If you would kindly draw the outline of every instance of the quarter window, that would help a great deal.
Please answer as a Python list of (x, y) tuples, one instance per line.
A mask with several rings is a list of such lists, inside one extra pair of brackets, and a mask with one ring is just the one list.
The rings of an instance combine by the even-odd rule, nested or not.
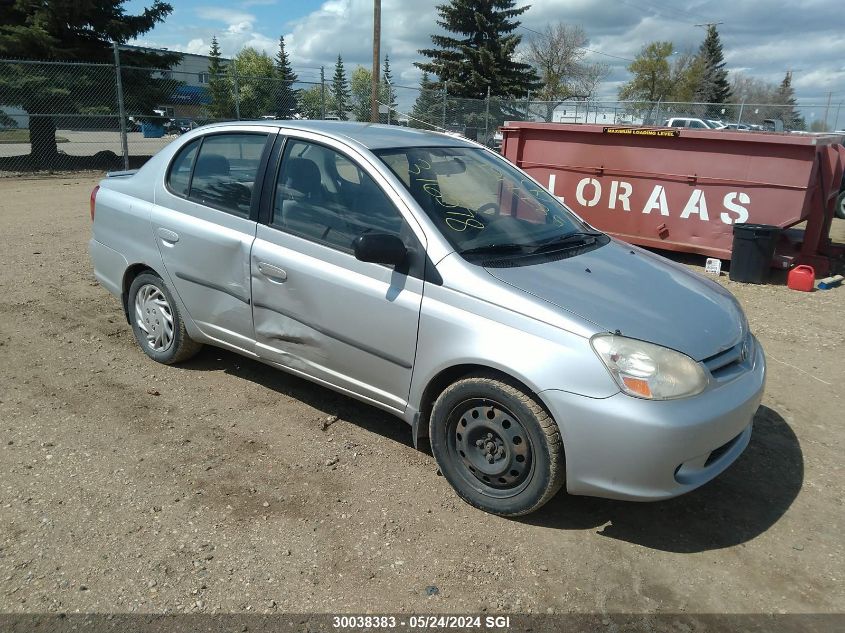
[(194, 167), (188, 195), (191, 200), (244, 217), (249, 217), (252, 196), (261, 158), (266, 142), (266, 134), (241, 134), (218, 134), (206, 136), (203, 141)]
[(187, 196), (189, 192), (190, 178), (193, 165), (200, 142), (199, 138), (181, 149), (176, 158), (171, 165), (168, 180), (168, 184), (171, 190), (175, 193), (182, 196)]
[(347, 252), (352, 252), (352, 241), (366, 232), (388, 233), (399, 236), (403, 233), (404, 219), (384, 192), (368, 174), (346, 156), (321, 145), (300, 141), (289, 141), (286, 147), (277, 183), (273, 209), (272, 225), (299, 236)]

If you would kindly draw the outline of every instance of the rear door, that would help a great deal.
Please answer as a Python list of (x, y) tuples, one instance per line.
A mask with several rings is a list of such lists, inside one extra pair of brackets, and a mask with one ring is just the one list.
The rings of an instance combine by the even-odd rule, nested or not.
[[(397, 208), (398, 196), (392, 199), (383, 176), (356, 158), (330, 146), (306, 140), (288, 139), (268, 207), (267, 224), (259, 223), (251, 259), (254, 321), (257, 353), (264, 358), (315, 379), (349, 391), (400, 412), (407, 404), (416, 346), (418, 322), (423, 289), (424, 245)], [(352, 241), (363, 233), (372, 231), (399, 235), (414, 252), (408, 267), (401, 269), (359, 261), (353, 256)]]
[(250, 292), (249, 255), (255, 237), (260, 184), (272, 139), (265, 128), (245, 129), (207, 134), (191, 142), (176, 155), (165, 177), (165, 185), (157, 194), (152, 217), (152, 228), (169, 278), (192, 320), (206, 336), (242, 350), (252, 351), (254, 338)]

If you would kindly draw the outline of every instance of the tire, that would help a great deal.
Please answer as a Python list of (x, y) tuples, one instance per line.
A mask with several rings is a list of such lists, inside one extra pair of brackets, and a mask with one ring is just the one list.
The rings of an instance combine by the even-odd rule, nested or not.
[(519, 387), (497, 376), (480, 374), (466, 377), (454, 383), (441, 393), (433, 407), (429, 429), (432, 452), (442, 473), (460, 497), (473, 506), (490, 513), (507, 517), (521, 516), (533, 512), (552, 498), (565, 483), (565, 462), (561, 437), (557, 425), (543, 406)]
[(841, 191), (837, 199), (835, 211), (835, 216), (841, 219), (845, 219), (845, 191)]
[(148, 356), (157, 362), (168, 365), (184, 361), (194, 356), (203, 347), (188, 336), (178, 307), (169, 289), (160, 277), (153, 273), (142, 273), (135, 278), (129, 289), (127, 305), (130, 321), (137, 343)]

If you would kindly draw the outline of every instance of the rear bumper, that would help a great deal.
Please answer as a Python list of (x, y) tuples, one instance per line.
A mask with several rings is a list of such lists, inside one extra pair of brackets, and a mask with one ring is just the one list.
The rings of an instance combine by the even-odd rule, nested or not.
[(762, 399), (766, 370), (762, 347), (755, 340), (754, 351), (747, 371), (728, 383), (716, 386), (695, 397), (670, 401), (650, 401), (619, 394), (603, 399), (595, 399), (555, 390), (540, 393), (561, 429), (566, 454), (567, 490), (572, 494), (645, 501), (671, 498), (695, 489), (718, 475), (737, 459), (749, 442), (752, 429), (752, 419)]
[(93, 265), (95, 278), (113, 294), (119, 297), (122, 295), (122, 289), (123, 277), (128, 265), (126, 258), (120, 253), (96, 240), (92, 237), (89, 242), (89, 254)]

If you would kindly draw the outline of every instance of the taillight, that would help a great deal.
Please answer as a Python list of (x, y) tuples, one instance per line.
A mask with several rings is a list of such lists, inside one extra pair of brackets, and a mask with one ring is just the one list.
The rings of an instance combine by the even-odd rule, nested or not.
[(95, 211), (96, 197), (100, 187), (99, 185), (95, 186), (90, 195), (90, 214), (91, 220), (93, 223), (95, 215)]

